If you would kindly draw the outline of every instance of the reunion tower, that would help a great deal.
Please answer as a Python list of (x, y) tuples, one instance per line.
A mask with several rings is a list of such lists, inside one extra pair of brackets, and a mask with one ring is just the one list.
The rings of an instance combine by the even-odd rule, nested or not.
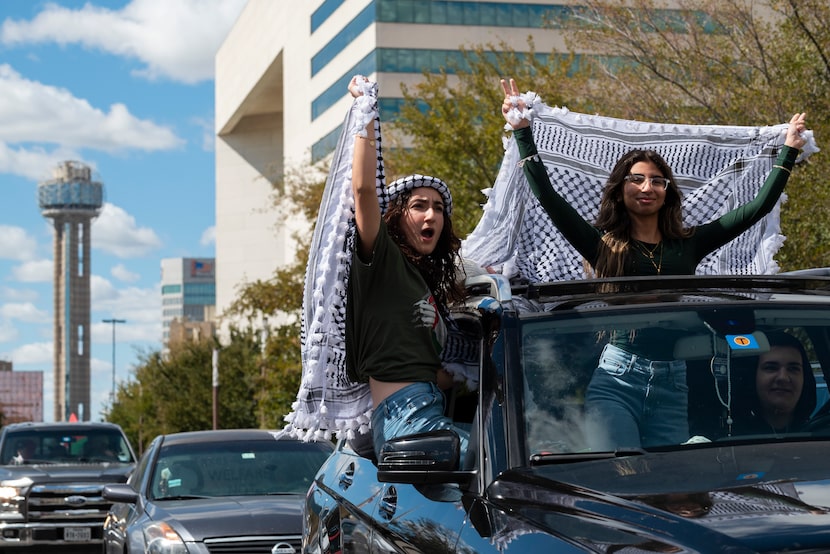
[(54, 171), (54, 179), (38, 183), (38, 203), (43, 216), (53, 220), (55, 229), (53, 249), (54, 255), (54, 388), (55, 392), (54, 413), (55, 421), (66, 421), (74, 417), (85, 422), (90, 418), (90, 318), (91, 222), (99, 213), (103, 202), (103, 183), (91, 181), (91, 169), (86, 165), (76, 161), (64, 161)]

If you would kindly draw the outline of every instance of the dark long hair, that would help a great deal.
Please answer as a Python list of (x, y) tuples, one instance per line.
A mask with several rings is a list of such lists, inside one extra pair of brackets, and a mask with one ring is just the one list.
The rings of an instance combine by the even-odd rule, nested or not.
[(460, 265), (459, 251), (461, 246), (461, 241), (454, 233), (451, 216), (443, 212), (443, 227), (435, 248), (430, 255), (422, 255), (410, 246), (401, 227), (401, 222), (406, 212), (411, 191), (403, 191), (390, 203), (384, 217), (389, 234), (405, 256), (420, 272), (441, 309), (445, 311), (449, 303), (463, 298), (465, 291), (461, 281), (457, 277), (457, 272)]
[(604, 232), (598, 254), (594, 270), (598, 277), (612, 277), (625, 275), (630, 262), (631, 234), (631, 219), (623, 201), (623, 189), (626, 183), (625, 178), (630, 172), (633, 165), (639, 162), (652, 162), (670, 182), (666, 191), (664, 203), (658, 213), (658, 227), (664, 240), (687, 237), (693, 232), (682, 225), (682, 194), (677, 186), (671, 168), (656, 151), (635, 149), (622, 156), (615, 165), (604, 187), (595, 226)]

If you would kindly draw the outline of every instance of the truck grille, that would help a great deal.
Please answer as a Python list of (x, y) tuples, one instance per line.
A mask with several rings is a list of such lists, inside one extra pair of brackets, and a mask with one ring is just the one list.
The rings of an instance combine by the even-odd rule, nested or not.
[[(271, 554), (274, 547), (278, 544), (293, 548), (293, 552), (299, 554), (301, 550), (301, 536), (298, 535), (284, 536), (252, 537), (241, 537), (217, 539), (206, 539), (204, 542), (210, 554)], [(278, 552), (283, 552), (287, 549), (282, 549)]]
[(103, 522), (112, 503), (105, 500), (102, 495), (103, 484), (42, 484), (33, 486), (28, 494), (27, 504), (28, 520), (32, 523), (46, 523), (59, 521), (68, 522)]

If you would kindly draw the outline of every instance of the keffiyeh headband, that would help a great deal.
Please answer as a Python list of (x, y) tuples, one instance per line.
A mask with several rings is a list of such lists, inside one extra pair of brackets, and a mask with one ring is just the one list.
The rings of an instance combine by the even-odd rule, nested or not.
[(417, 188), (426, 187), (436, 190), (442, 197), (444, 204), (444, 209), (448, 215), (452, 216), (452, 197), (448, 187), (443, 181), (437, 178), (418, 174), (414, 174), (397, 180), (391, 183), (386, 190), (388, 201), (391, 202), (403, 192), (411, 191)]

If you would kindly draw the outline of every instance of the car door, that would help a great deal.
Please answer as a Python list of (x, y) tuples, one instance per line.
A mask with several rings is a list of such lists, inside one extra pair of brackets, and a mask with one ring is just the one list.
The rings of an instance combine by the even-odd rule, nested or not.
[(375, 467), (371, 461), (358, 455), (347, 446), (345, 441), (341, 441), (333, 454), (321, 468), (306, 500), (306, 519), (304, 523), (309, 545), (304, 551), (323, 554), (336, 553), (365, 553), (370, 551), (369, 546), (371, 534), (370, 519), (378, 498), (379, 486), (373, 486)]

